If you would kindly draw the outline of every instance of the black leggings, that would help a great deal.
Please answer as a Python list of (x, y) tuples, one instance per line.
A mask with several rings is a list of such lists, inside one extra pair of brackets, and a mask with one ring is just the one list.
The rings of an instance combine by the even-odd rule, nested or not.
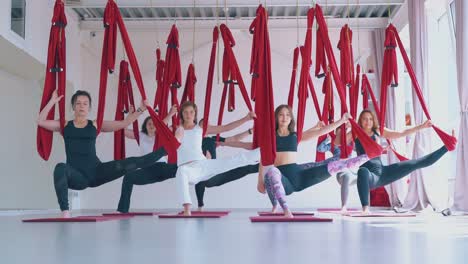
[(388, 166), (383, 166), (380, 161), (380, 166), (374, 162), (371, 169), (364, 166), (360, 167), (358, 171), (357, 187), (362, 206), (369, 206), (369, 191), (371, 190), (391, 183), (402, 178), (416, 170), (432, 165), (438, 160), (447, 152), (447, 148), (444, 146), (432, 153), (417, 159), (404, 161), (392, 164)]
[(156, 151), (140, 157), (132, 157), (121, 160), (116, 160), (97, 164), (95, 168), (85, 171), (64, 163), (57, 164), (54, 171), (54, 184), (59, 205), (62, 211), (69, 210), (68, 197), (68, 189), (81, 190), (91, 187), (96, 187), (119, 178), (126, 174), (131, 172), (139, 168), (142, 168), (153, 164), (167, 153), (162, 147)]
[(279, 166), (277, 167), (283, 176), (281, 177), (281, 181), (285, 190), (286, 195), (289, 195), (295, 192), (301, 191), (309, 187), (317, 184), (328, 179), (331, 175), (328, 170), (327, 163), (317, 166), (317, 163), (311, 162), (312, 163), (298, 164), (290, 164)]
[(203, 181), (195, 185), (195, 190), (199, 207), (204, 207), (204, 198), (205, 188), (209, 188), (217, 186), (220, 186), (225, 184), (242, 178), (249, 174), (258, 173), (259, 169), (259, 165), (258, 164), (254, 165), (249, 165), (242, 167), (237, 168), (215, 176), (209, 179), (210, 180)]
[(175, 178), (177, 168), (177, 164), (170, 164), (163, 162), (159, 162), (147, 167), (137, 170), (125, 175), (123, 179), (120, 200), (119, 199), (118, 210), (119, 212), (126, 213), (129, 211), (133, 185), (145, 185), (164, 181), (168, 179)]

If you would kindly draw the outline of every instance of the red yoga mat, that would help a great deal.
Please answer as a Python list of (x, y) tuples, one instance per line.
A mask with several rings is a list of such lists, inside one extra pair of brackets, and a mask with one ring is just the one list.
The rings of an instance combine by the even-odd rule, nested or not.
[[(282, 212), (273, 213), (271, 212), (258, 212), (258, 215), (261, 216), (282, 216), (285, 214)], [(312, 216), (315, 214), (312, 212), (293, 212), (291, 213), (295, 216)]]
[(158, 215), (161, 213), (157, 212), (130, 212), (126, 213), (104, 213), (101, 215), (106, 216), (151, 216)]
[(331, 222), (334, 220), (330, 218), (319, 218), (311, 216), (298, 216), (293, 218), (289, 218), (282, 216), (257, 216), (253, 217), (250, 217), (250, 221), (253, 222)]
[(226, 214), (208, 214), (204, 213), (206, 214), (193, 214), (190, 216), (186, 216), (182, 214), (177, 214), (163, 215), (159, 215), (159, 218), (167, 219), (180, 218), (220, 218)]
[(39, 222), (98, 222), (114, 220), (119, 220), (131, 218), (133, 216), (77, 216), (79, 217), (65, 218), (45, 218), (27, 219), (23, 219), (22, 222), (38, 223)]
[[(317, 211), (320, 212), (328, 212), (333, 213), (331, 212), (336, 213), (334, 212), (338, 213), (341, 212), (341, 208), (318, 208)], [(348, 208), (347, 211), (350, 212), (356, 212), (360, 210), (361, 209), (355, 208)]]
[(413, 213), (374, 213), (364, 214), (360, 212), (355, 212), (351, 213), (345, 214), (345, 216), (354, 217), (414, 217), (417, 215)]
[[(212, 214), (224, 216), (229, 214), (231, 212), (229, 211), (191, 211), (191, 214), (194, 215), (212, 215)], [(183, 211), (182, 211), (177, 214), (182, 215), (183, 213)]]

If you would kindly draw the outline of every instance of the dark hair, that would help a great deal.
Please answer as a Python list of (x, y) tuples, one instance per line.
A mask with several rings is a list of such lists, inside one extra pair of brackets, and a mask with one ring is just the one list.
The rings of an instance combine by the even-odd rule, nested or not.
[(278, 116), (281, 110), (283, 109), (287, 109), (291, 117), (291, 121), (289, 125), (288, 124), (288, 129), (290, 133), (294, 133), (296, 124), (293, 112), (290, 106), (285, 104), (278, 106), (275, 110), (275, 129), (277, 130), (279, 125), (278, 124)]
[(371, 114), (373, 121), (373, 125), (372, 129), (373, 131), (377, 131), (379, 128), (379, 124), (375, 113), (372, 111), (368, 109), (364, 109), (360, 114), (358, 119), (358, 123), (361, 128), (362, 128), (362, 122), (361, 120), (364, 114), (367, 113)]
[(92, 101), (90, 94), (87, 91), (81, 90), (77, 90), (72, 96), (71, 100), (72, 108), (74, 108), (74, 106), (77, 100), (78, 96), (84, 96), (88, 97), (89, 101), (89, 105), (91, 109), (91, 105)]
[(147, 124), (150, 119), (151, 121), (151, 116), (147, 116), (149, 117), (146, 117), (142, 124), (141, 128), (141, 132), (147, 135), (148, 135)]
[(179, 113), (179, 117), (183, 125), (184, 123), (183, 114), (182, 114), (185, 109), (185, 108), (189, 107), (193, 107), (195, 111), (195, 115), (194, 122), (196, 124), (198, 124), (197, 119), (197, 112), (198, 114), (197, 105), (193, 102), (189, 101), (185, 101), (180, 107)]

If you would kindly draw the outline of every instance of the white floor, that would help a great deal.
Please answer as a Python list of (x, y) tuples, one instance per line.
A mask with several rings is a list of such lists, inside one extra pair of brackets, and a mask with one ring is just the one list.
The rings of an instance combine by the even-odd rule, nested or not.
[[(255, 215), (257, 210), (233, 210), (229, 216), (218, 219), (162, 219), (144, 216), (129, 219), (95, 223), (22, 223), (21, 219), (35, 217), (55, 216), (53, 211), (29, 211), (0, 213), (0, 263), (43, 263), (52, 264), (75, 263), (79, 264), (96, 263), (191, 263), (234, 263), (238, 264), (253, 263), (369, 263), (375, 264), (398, 263), (468, 263), (468, 216), (443, 217), (439, 214), (428, 212), (409, 218), (353, 218), (330, 214), (319, 214), (319, 216), (335, 218), (332, 223), (251, 223), (247, 217)], [(103, 211), (89, 211), (82, 214), (99, 214)]]

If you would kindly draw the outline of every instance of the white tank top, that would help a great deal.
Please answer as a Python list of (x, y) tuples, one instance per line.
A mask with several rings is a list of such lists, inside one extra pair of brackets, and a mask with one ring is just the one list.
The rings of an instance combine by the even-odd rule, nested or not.
[[(152, 137), (145, 134), (146, 133), (139, 132), (140, 144), (139, 146), (141, 155), (145, 155), (150, 153), (153, 151), (153, 147), (155, 142), (155, 137)], [(167, 156), (165, 156), (158, 160), (158, 162), (167, 162)]]
[(177, 151), (177, 160), (178, 166), (193, 161), (204, 160), (207, 158), (203, 155), (202, 148), (202, 139), (203, 133), (202, 128), (197, 125), (192, 129), (188, 130), (184, 129), (184, 133), (181, 144)]

